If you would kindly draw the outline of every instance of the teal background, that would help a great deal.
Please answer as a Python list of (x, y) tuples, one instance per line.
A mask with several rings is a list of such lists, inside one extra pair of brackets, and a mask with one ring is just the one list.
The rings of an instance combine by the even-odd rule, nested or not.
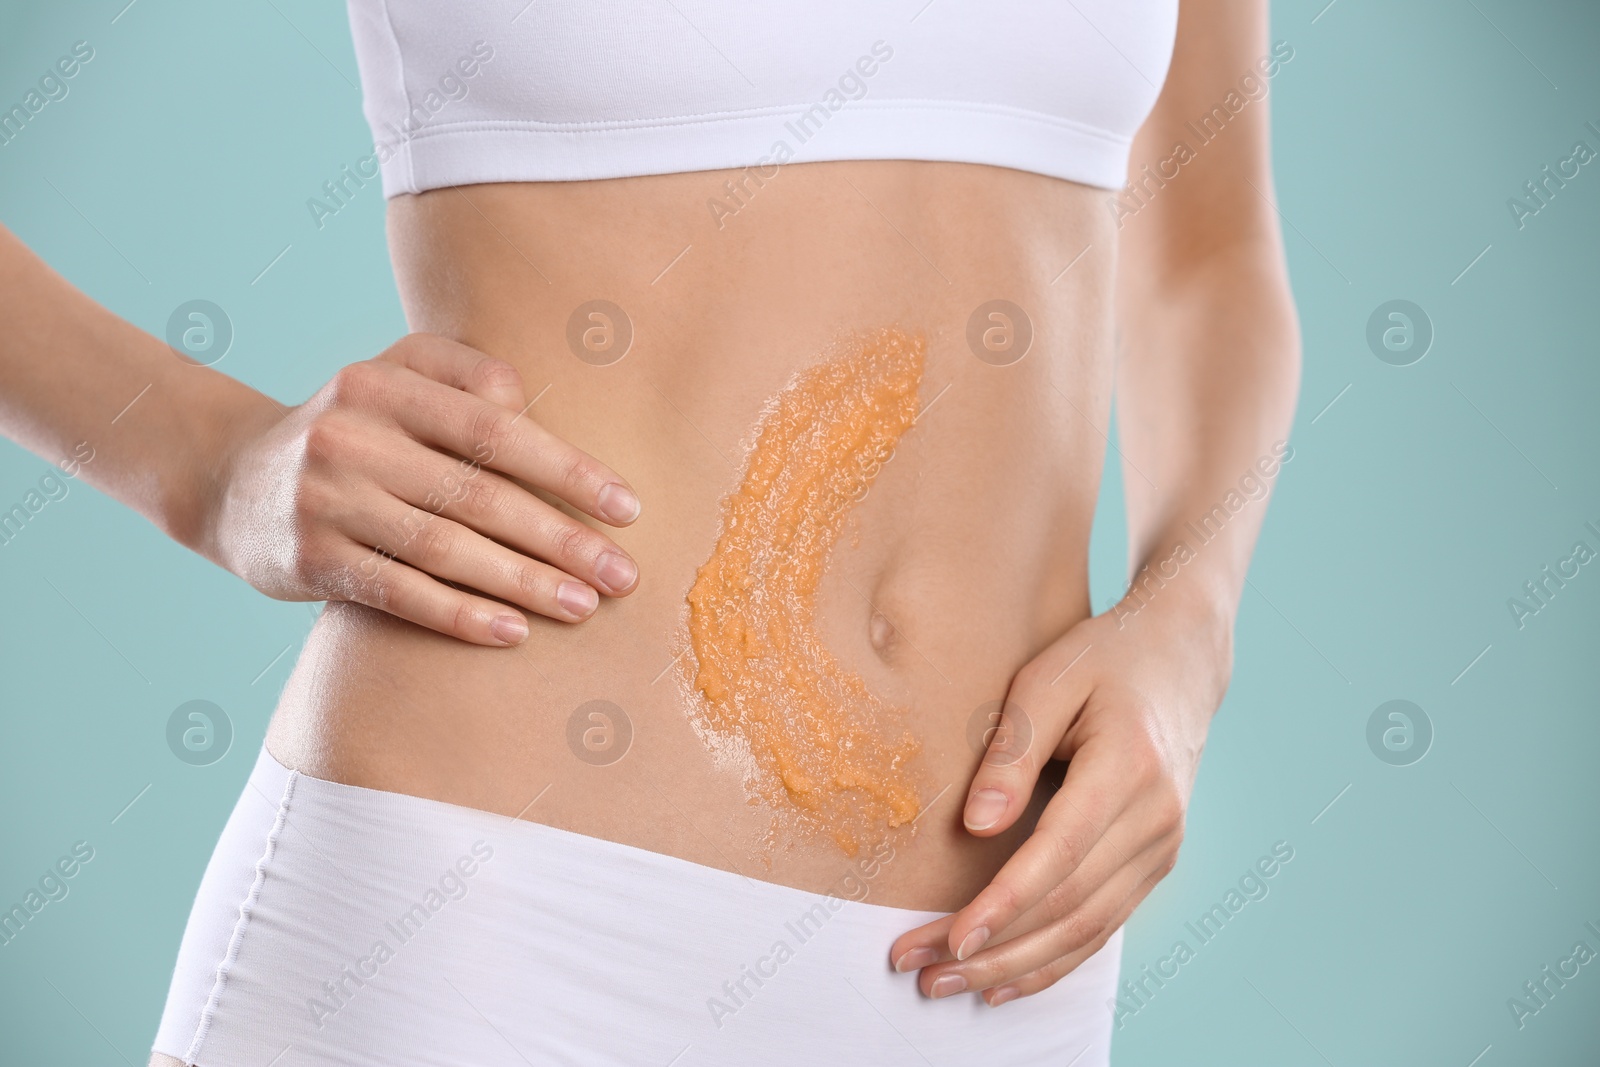
[[(1506, 601), (1580, 539), (1600, 550), (1600, 434), (1595, 330), (1600, 162), (1591, 163), (1519, 231), (1505, 201), (1600, 125), (1600, 10), (1580, 2), (1274, 3), (1274, 34), (1296, 52), (1271, 85), (1278, 194), (1306, 349), (1301, 411), (1239, 617), (1235, 680), (1210, 737), (1180, 864), (1129, 923), (1123, 970), (1131, 978), (1168, 951), (1275, 841), (1292, 845), (1294, 860), (1117, 1030), (1116, 1064), (1575, 1065), (1600, 1061), (1600, 961), (1590, 964), (1519, 1030), (1506, 1001), (1582, 939), (1599, 952), (1600, 814), (1600, 564), (1588, 566), (1519, 631)], [(88, 487), (77, 483), (0, 550), (1, 905), (8, 907), (78, 840), (92, 844), (95, 857), (0, 955), (0, 1060), (65, 1065), (145, 1062), (191, 897), (315, 610), (268, 601)], [(205, 297), (228, 310), (236, 338), (220, 368), (285, 401), (301, 401), (343, 364), (376, 353), (405, 330), (384, 248), (381, 192), (372, 184), (318, 231), (304, 201), (370, 148), (343, 5), (296, 0), (243, 4), (117, 1), (0, 6), (0, 106), (9, 107), (74, 41), (89, 40), (97, 55), (0, 156), (0, 220), (87, 293), (156, 334), (179, 303)], [(1396, 297), (1421, 304), (1436, 331), (1431, 351), (1411, 367), (1381, 363), (1365, 344), (1367, 316)], [(217, 702), (235, 726), (231, 751), (206, 768), (179, 763), (164, 740), (168, 715), (193, 698)], [(1372, 710), (1397, 697), (1416, 702), (1433, 724), (1432, 750), (1410, 767), (1381, 763), (1365, 739)], [(1124, 584), (1124, 530), (1118, 472), (1110, 467), (1092, 551), (1096, 606), (1109, 606)], [(0, 442), (0, 506), (18, 502), (50, 465)]]

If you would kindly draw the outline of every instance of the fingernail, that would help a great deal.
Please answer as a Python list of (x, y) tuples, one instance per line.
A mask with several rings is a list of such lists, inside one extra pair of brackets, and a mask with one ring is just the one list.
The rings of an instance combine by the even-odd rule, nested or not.
[(1005, 794), (996, 789), (986, 788), (980, 790), (969, 799), (964, 812), (964, 823), (969, 830), (985, 830), (996, 824), (1004, 813), (1007, 806), (1007, 798)]
[(967, 980), (959, 974), (945, 974), (936, 979), (932, 984), (930, 994), (933, 998), (943, 998), (963, 992), (967, 987)]
[(492, 637), (507, 645), (515, 645), (527, 638), (529, 632), (526, 620), (518, 615), (507, 614), (498, 616), (492, 620), (490, 629)]
[(610, 520), (621, 523), (629, 523), (637, 518), (641, 510), (640, 501), (632, 491), (619, 483), (612, 482), (602, 487), (597, 496), (597, 503), (600, 511)]
[(902, 973), (920, 969), (937, 961), (940, 955), (935, 949), (924, 947), (918, 947), (907, 951), (896, 960), (894, 965), (897, 972)]
[(991, 1007), (997, 1007), (1015, 998), (1020, 994), (1020, 990), (1014, 986), (1004, 986), (994, 992), (989, 1002)]
[(956, 952), (957, 961), (963, 961), (982, 948), (991, 935), (988, 926), (980, 926), (971, 931), (962, 941)]
[(598, 604), (598, 594), (589, 585), (574, 581), (565, 581), (558, 587), (556, 598), (561, 607), (574, 616), (584, 617), (592, 613)]
[(630, 587), (637, 578), (637, 569), (634, 563), (625, 556), (615, 552), (606, 552), (599, 557), (596, 564), (596, 576), (610, 591), (619, 592)]

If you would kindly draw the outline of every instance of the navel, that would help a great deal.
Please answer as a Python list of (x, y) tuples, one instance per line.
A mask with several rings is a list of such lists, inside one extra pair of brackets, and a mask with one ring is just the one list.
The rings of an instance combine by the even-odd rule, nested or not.
[(872, 647), (881, 655), (887, 654), (895, 640), (896, 633), (894, 628), (882, 613), (874, 610), (871, 615), (868, 623), (869, 637)]

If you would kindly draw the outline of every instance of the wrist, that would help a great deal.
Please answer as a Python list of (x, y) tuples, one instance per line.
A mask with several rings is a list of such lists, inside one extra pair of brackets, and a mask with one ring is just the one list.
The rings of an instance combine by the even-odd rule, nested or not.
[(1220, 693), (1231, 677), (1234, 627), (1239, 597), (1224, 578), (1196, 568), (1163, 574), (1154, 564), (1140, 569), (1123, 598), (1109, 611), (1119, 630), (1137, 629), (1190, 664), (1189, 668), (1214, 676)]
[(221, 562), (216, 536), (219, 513), (241, 450), (282, 419), (282, 410), (269, 397), (227, 375), (202, 367), (184, 367), (182, 373), (202, 376), (186, 390), (192, 414), (183, 431), (185, 439), (177, 451), (178, 461), (160, 477), (159, 513), (154, 520), (172, 539), (214, 562)]
[(1120, 620), (1149, 613), (1162, 616), (1184, 618), (1188, 624), (1207, 630), (1231, 632), (1239, 601), (1238, 584), (1188, 556), (1176, 553), (1169, 558), (1145, 563), (1136, 570), (1122, 598), (1111, 610)]

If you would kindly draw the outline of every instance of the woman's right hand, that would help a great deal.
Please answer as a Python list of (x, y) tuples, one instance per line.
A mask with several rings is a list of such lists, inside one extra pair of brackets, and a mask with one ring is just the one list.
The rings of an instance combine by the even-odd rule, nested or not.
[(374, 359), (346, 366), (311, 399), (277, 419), (268, 418), (232, 429), (217, 464), (202, 551), (276, 600), (351, 600), (474, 644), (515, 645), (529, 633), (525, 616), (506, 605), (561, 621), (578, 622), (593, 614), (600, 594), (623, 597), (637, 586), (637, 566), (608, 536), (547, 503), (512, 480), (518, 479), (611, 526), (626, 526), (639, 515), (639, 501), (629, 485), (608, 467), (544, 429), (524, 414), (528, 403), (516, 368), (469, 347), (432, 335), (414, 333)]

